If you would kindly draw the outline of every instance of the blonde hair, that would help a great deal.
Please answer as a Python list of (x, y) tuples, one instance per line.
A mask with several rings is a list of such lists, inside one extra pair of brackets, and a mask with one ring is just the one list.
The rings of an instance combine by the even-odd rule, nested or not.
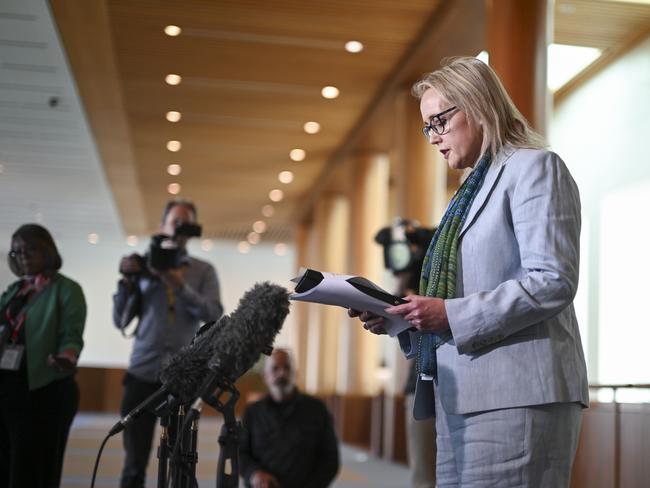
[(428, 89), (433, 88), (440, 96), (453, 105), (457, 106), (466, 116), (470, 124), (481, 127), (483, 131), (483, 152), (488, 148), (494, 156), (506, 144), (521, 148), (535, 148), (540, 149), (546, 147), (544, 139), (531, 128), (527, 121), (515, 106), (495, 72), (486, 64), (473, 57), (444, 58), (439, 69), (427, 74), (412, 86), (412, 94), (420, 99)]

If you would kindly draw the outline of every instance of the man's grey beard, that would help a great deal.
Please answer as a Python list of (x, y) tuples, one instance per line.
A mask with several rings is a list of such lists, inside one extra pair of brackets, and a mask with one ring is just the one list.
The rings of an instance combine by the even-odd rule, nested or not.
[(293, 393), (294, 389), (294, 385), (289, 380), (284, 378), (279, 378), (272, 386), (275, 391), (283, 396), (288, 396)]

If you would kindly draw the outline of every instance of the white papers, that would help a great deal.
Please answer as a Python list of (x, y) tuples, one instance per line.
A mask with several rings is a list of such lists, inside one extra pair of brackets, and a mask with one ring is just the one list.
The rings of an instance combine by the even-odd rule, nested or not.
[[(291, 294), (289, 298), (293, 300), (332, 305), (363, 311), (368, 311), (385, 318), (384, 326), (388, 334), (392, 337), (411, 327), (411, 324), (398, 315), (389, 314), (383, 310), (392, 305), (396, 305), (405, 301), (390, 294), (365, 278), (352, 276), (307, 270), (305, 274), (291, 281), (298, 282), (296, 289), (302, 291)], [(305, 280), (309, 272), (311, 280), (305, 285)]]

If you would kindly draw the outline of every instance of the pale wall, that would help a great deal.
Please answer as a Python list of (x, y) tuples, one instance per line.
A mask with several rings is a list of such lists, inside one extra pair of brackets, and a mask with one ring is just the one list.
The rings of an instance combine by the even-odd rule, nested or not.
[(590, 381), (604, 383), (650, 383), (650, 370), (647, 359), (647, 345), (650, 341), (650, 319), (646, 309), (650, 298), (650, 260), (648, 256), (650, 243), (650, 38), (646, 40), (586, 83), (557, 107), (551, 121), (550, 139), (554, 150), (565, 160), (580, 188), (583, 206), (582, 276), (577, 301), (577, 306), (582, 327), (587, 329), (583, 337), (588, 355)]
[[(84, 335), (85, 345), (80, 358), (80, 366), (115, 367), (126, 367), (132, 342), (122, 337), (119, 331), (113, 326), (111, 318), (112, 298), (118, 278), (118, 263), (121, 256), (137, 251), (142, 252), (148, 243), (146, 236), (137, 248), (128, 247), (123, 241), (100, 242), (96, 245), (91, 245), (86, 242), (70, 241), (59, 239), (57, 244), (65, 262), (61, 272), (81, 283), (88, 305), (88, 315)], [(281, 257), (274, 254), (272, 245), (260, 244), (252, 248), (248, 254), (240, 254), (236, 249), (236, 241), (215, 241), (214, 248), (208, 252), (204, 251), (195, 243), (190, 243), (190, 252), (198, 258), (209, 261), (216, 267), (221, 286), (221, 295), (226, 313), (232, 313), (243, 293), (257, 282), (267, 280), (289, 288), (294, 268), (294, 255), (293, 246), (289, 245), (287, 254)], [(289, 339), (294, 317), (290, 313), (276, 342), (276, 346), (290, 347)], [(15, 278), (10, 272), (4, 260), (0, 260), (0, 287), (4, 290)], [(10, 236), (6, 236), (0, 246), (0, 253), (6, 256)]]

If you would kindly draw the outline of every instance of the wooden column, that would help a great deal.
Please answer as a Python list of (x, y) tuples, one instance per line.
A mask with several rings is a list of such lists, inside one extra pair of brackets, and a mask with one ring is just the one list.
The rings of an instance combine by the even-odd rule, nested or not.
[[(392, 217), (400, 217), (418, 221), (422, 226), (431, 227), (437, 225), (445, 210), (448, 202), (447, 181), (448, 168), (446, 162), (435, 147), (430, 145), (421, 130), (423, 123), (419, 107), (419, 100), (411, 95), (409, 86), (405, 86), (396, 97), (395, 106), (395, 145), (391, 153), (391, 181)], [(404, 357), (396, 340), (391, 340), (385, 352), (386, 363), (392, 372), (392, 376), (385, 386), (381, 435), (382, 446), (381, 451), (384, 458), (392, 460), (405, 460), (405, 451), (404, 398), (402, 394), (410, 366)]]
[(417, 221), (424, 226), (434, 225), (434, 208), (440, 204), (441, 195), (443, 202), (446, 197), (446, 190), (440, 191), (446, 184), (446, 164), (437, 151), (431, 146), (423, 135), (421, 129), (423, 125), (421, 114), (419, 108), (419, 101), (410, 94), (410, 85), (402, 89), (396, 98), (395, 111), (397, 121), (395, 139), (396, 143), (391, 162), (392, 166), (391, 172), (395, 181), (396, 191), (395, 195), (397, 216)]
[(546, 133), (546, 117), (548, 100), (547, 87), (547, 47), (549, 36), (552, 3), (548, 0), (487, 0), (487, 43), (490, 65), (496, 71), (515, 104), (534, 129), (542, 134)]
[[(431, 146), (421, 131), (423, 124), (418, 100), (410, 94), (410, 86), (405, 86), (397, 95), (395, 103), (395, 144), (391, 154), (391, 180), (393, 184), (391, 189), (392, 211), (391, 218), (400, 217), (418, 221), (422, 226), (431, 227), (437, 225), (445, 210), (448, 202), (447, 189), (447, 163), (434, 146)], [(393, 372), (391, 380), (386, 384), (386, 392), (390, 394), (401, 393), (406, 376), (407, 365), (397, 341), (393, 341), (385, 360)]]
[[(305, 390), (306, 385), (305, 373), (307, 369), (306, 353), (308, 338), (308, 315), (309, 313), (308, 304), (304, 302), (292, 302), (291, 307), (291, 313), (295, 315), (295, 326), (290, 340), (292, 349), (294, 354), (295, 366), (298, 373), (296, 379), (299, 388)], [(300, 268), (309, 266), (308, 250), (309, 238), (311, 227), (311, 223), (306, 221), (296, 226), (294, 230), (294, 240), (296, 248), (296, 257), (294, 275), (297, 276)]]
[[(382, 248), (374, 243), (374, 237), (377, 231), (388, 223), (388, 200), (389, 160), (387, 155), (379, 153), (362, 153), (355, 156), (352, 162), (351, 218), (350, 254), (351, 256), (350, 269), (352, 273), (364, 276), (379, 284), (384, 274)], [(339, 391), (372, 394), (377, 392), (378, 385), (376, 373), (380, 363), (380, 338), (363, 330), (358, 320), (347, 322), (342, 331), (342, 349), (347, 351), (348, 366), (339, 377)]]
[[(333, 393), (336, 389), (339, 351), (339, 331), (342, 321), (346, 320), (345, 311), (338, 308), (312, 304), (306, 305), (308, 311), (305, 318), (307, 335), (305, 347), (305, 359), (304, 363), (306, 380), (305, 384), (306, 390), (312, 393), (325, 394)], [(308, 266), (321, 270), (336, 273), (346, 273), (348, 259), (347, 246), (349, 239), (349, 204), (346, 196), (334, 194), (325, 194), (315, 206), (313, 225), (308, 241), (309, 251)]]

